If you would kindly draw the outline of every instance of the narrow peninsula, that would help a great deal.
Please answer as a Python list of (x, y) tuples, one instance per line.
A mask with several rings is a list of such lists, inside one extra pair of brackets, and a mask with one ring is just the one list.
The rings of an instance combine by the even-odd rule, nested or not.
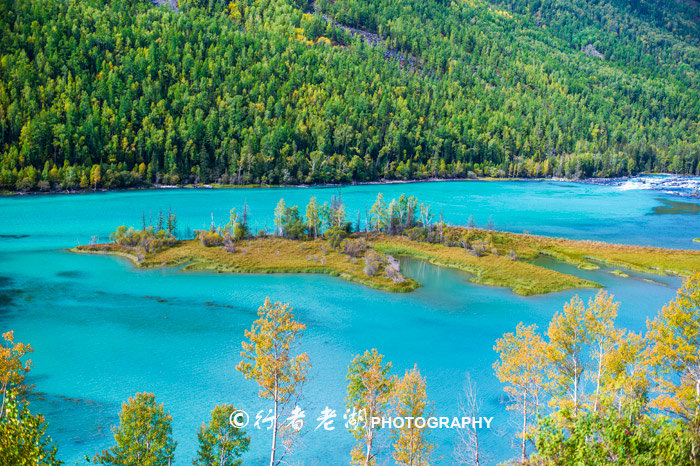
[(628, 275), (619, 269), (657, 275), (689, 276), (700, 268), (700, 251), (631, 246), (495, 231), (490, 227), (478, 228), (470, 222), (469, 226), (451, 226), (442, 221), (434, 222), (428, 206), (405, 194), (387, 204), (380, 194), (367, 215), (362, 229), (359, 217), (355, 227), (347, 221), (342, 200), (334, 199), (330, 204), (318, 205), (313, 197), (302, 217), (297, 206), (287, 207), (282, 199), (275, 210), (275, 230), (272, 234), (262, 230), (255, 234), (250, 234), (247, 205), (239, 214), (232, 208), (229, 223), (220, 227), (212, 223), (209, 229), (196, 231), (194, 239), (179, 239), (175, 233), (177, 220), (174, 214), (160, 215), (157, 226), (144, 226), (141, 230), (121, 226), (111, 236), (112, 242), (77, 246), (72, 252), (122, 255), (130, 259), (136, 266), (145, 268), (181, 266), (184, 270), (229, 273), (324, 273), (378, 289), (395, 292), (408, 292), (420, 287), (419, 283), (401, 274), (397, 257), (404, 256), (467, 272), (471, 282), (485, 285), (505, 287), (520, 295), (535, 295), (571, 289), (601, 287), (597, 283), (539, 265), (534, 260), (543, 255), (586, 270), (610, 267), (620, 276)]

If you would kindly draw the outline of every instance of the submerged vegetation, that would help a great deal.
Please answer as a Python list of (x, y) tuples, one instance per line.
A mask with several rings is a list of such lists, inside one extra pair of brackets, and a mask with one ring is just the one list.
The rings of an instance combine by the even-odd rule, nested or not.
[(287, 206), (282, 198), (274, 209), (274, 232), (261, 231), (252, 235), (247, 204), (239, 211), (231, 210), (228, 223), (217, 226), (212, 217), (209, 229), (194, 231), (194, 239), (175, 237), (177, 221), (175, 213), (159, 214), (157, 225), (146, 225), (144, 219), (141, 231), (121, 226), (111, 235), (112, 243), (80, 245), (73, 251), (88, 253), (111, 253), (124, 255), (141, 267), (183, 266), (185, 270), (200, 270), (240, 273), (325, 273), (379, 289), (398, 292), (414, 290), (420, 284), (401, 275), (396, 257), (405, 256), (468, 272), (475, 283), (507, 287), (522, 295), (540, 294), (574, 288), (600, 286), (595, 283), (533, 263), (542, 254), (584, 269), (595, 269), (603, 265), (651, 274), (688, 276), (699, 268), (700, 252), (618, 245), (586, 241), (576, 241), (495, 231), (492, 220), (483, 228), (477, 228), (472, 220), (467, 226), (450, 226), (441, 220), (435, 221), (429, 205), (420, 203), (415, 197), (403, 195), (387, 203), (380, 193), (371, 207), (360, 213), (354, 223), (348, 220), (342, 197), (333, 197), (330, 203), (320, 204), (312, 197), (302, 214), (298, 206)]

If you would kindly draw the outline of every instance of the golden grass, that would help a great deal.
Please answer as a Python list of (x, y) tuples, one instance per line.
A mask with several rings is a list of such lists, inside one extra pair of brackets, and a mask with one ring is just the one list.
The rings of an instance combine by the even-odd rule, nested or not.
[[(436, 265), (462, 270), (472, 274), (471, 281), (481, 284), (511, 288), (515, 293), (523, 295), (541, 294), (569, 289), (601, 286), (596, 283), (529, 263), (543, 253), (563, 262), (573, 264), (582, 269), (598, 269), (601, 263), (619, 269), (612, 272), (623, 277), (627, 275), (623, 270), (633, 270), (653, 274), (687, 276), (700, 269), (700, 252), (620, 245), (586, 241), (576, 241), (525, 234), (508, 233), (458, 227), (446, 227), (446, 236), (453, 238), (467, 238), (472, 245), (479, 241), (489, 246), (480, 258), (460, 247), (411, 240), (405, 237), (370, 233), (368, 240), (371, 247), (382, 254), (403, 255), (426, 261)], [(236, 273), (324, 273), (378, 289), (397, 292), (411, 291), (421, 285), (410, 279), (396, 284), (382, 273), (369, 277), (364, 272), (365, 262), (363, 257), (354, 259), (341, 252), (333, 250), (326, 240), (300, 241), (269, 237), (238, 241), (236, 253), (231, 253), (220, 247), (205, 247), (197, 240), (181, 241), (175, 246), (145, 257), (141, 262), (125, 248), (115, 244), (104, 244), (92, 246), (79, 246), (75, 252), (117, 254), (127, 257), (140, 267), (154, 267), (184, 265), (184, 270), (201, 270)]]
[(429, 262), (436, 265), (464, 270), (473, 275), (472, 281), (480, 284), (507, 287), (512, 289), (516, 293), (522, 295), (542, 294), (574, 288), (593, 287), (599, 287), (600, 285), (583, 279), (538, 266), (502, 255), (486, 254), (480, 257), (471, 254), (459, 247), (449, 247), (439, 244), (412, 241), (404, 237), (397, 237), (381, 236), (374, 240), (373, 244), (374, 248), (387, 254), (396, 255), (404, 255)]
[(599, 269), (599, 263), (612, 267), (618, 267), (650, 274), (665, 275), (689, 276), (700, 269), (700, 251), (692, 250), (680, 250), (612, 244), (589, 241), (576, 241), (529, 235), (521, 235), (511, 234), (512, 240), (529, 245), (529, 248), (537, 252), (550, 255), (562, 261), (574, 264), (581, 268), (592, 269)]
[(180, 241), (176, 246), (148, 255), (140, 263), (135, 255), (125, 252), (124, 248), (114, 244), (104, 244), (92, 246), (80, 246), (74, 249), (75, 252), (117, 254), (131, 259), (137, 266), (146, 268), (184, 265), (184, 270), (210, 271), (224, 273), (321, 273), (336, 276), (374, 288), (388, 291), (399, 292), (411, 291), (420, 286), (418, 282), (407, 278), (404, 282), (396, 284), (382, 273), (370, 277), (364, 273), (365, 262), (363, 257), (353, 258), (331, 249), (325, 240), (305, 241), (297, 241), (280, 238), (255, 238), (238, 242), (236, 253), (231, 253), (220, 247), (204, 247), (199, 240)]
[(472, 240), (489, 239), (500, 255), (507, 255), (512, 250), (519, 259), (531, 260), (542, 254), (548, 255), (560, 261), (574, 265), (582, 269), (598, 270), (601, 264), (612, 267), (659, 275), (691, 276), (695, 271), (700, 271), (700, 250), (682, 250), (622, 245), (591, 241), (579, 241), (526, 234), (495, 232), (479, 229), (468, 230), (462, 227), (449, 227), (450, 231), (463, 235), (470, 235)]

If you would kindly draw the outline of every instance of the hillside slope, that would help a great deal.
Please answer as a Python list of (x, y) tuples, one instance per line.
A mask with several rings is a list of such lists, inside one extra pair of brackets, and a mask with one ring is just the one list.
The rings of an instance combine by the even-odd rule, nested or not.
[(198, 182), (286, 184), (477, 176), (612, 176), (645, 171), (700, 172), (700, 117), (698, 3), (681, 2), (557, 0), (552, 2), (506, 0), (494, 5), (483, 1), (353, 0), (298, 0), (180, 1), (177, 11), (142, 0), (0, 0), (0, 190), (40, 190)]

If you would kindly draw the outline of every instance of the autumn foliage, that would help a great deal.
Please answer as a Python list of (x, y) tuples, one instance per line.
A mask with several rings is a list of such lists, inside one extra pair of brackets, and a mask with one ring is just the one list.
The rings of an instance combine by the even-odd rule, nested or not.
[[(695, 274), (686, 280), (674, 299), (661, 310), (657, 318), (648, 322), (649, 332), (644, 336), (615, 327), (619, 304), (603, 290), (586, 304), (576, 296), (566, 303), (562, 311), (554, 315), (545, 337), (538, 333), (536, 326), (518, 325), (515, 333), (506, 333), (494, 346), (500, 358), (493, 366), (510, 399), (509, 408), (517, 410), (520, 416), (521, 461), (566, 463), (585, 457), (594, 462), (614, 462), (621, 457), (635, 464), (648, 464), (655, 458), (670, 464), (696, 464), (700, 459), (700, 317), (700, 274)], [(534, 446), (534, 456), (528, 459), (528, 445)]]
[[(258, 312), (259, 317), (245, 334), (246, 341), (242, 342), (241, 361), (236, 368), (248, 379), (255, 380), (259, 387), (259, 397), (272, 401), (273, 409), (272, 440), (270, 458), (270, 466), (280, 464), (285, 453), (291, 449), (296, 432), (288, 425), (279, 423), (290, 405), (295, 405), (310, 367), (309, 359), (306, 353), (294, 355), (293, 350), (305, 325), (296, 321), (289, 305), (278, 302), (273, 304), (268, 298)], [(283, 452), (278, 452), (278, 441), (282, 442)]]

